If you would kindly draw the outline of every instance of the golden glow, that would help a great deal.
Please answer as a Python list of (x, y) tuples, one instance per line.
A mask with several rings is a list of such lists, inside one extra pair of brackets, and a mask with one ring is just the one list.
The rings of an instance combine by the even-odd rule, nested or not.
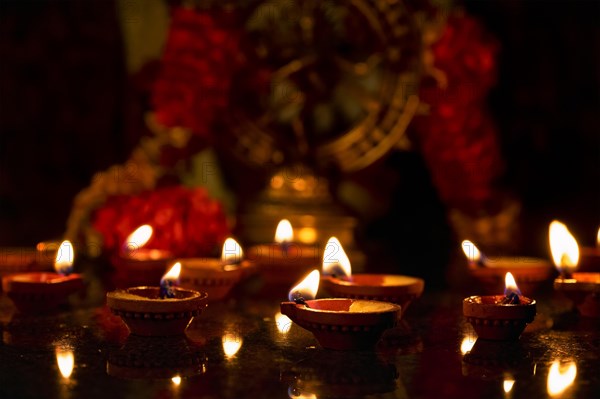
[(323, 263), (322, 268), (323, 274), (343, 275), (344, 277), (348, 277), (352, 275), (351, 263), (340, 242), (336, 237), (331, 237), (328, 241), (325, 248), (323, 256)]
[(66, 240), (61, 243), (56, 255), (54, 267), (57, 272), (63, 274), (70, 272), (71, 269), (74, 262), (74, 250), (72, 245), (70, 241)]
[(303, 227), (305, 228), (301, 228), (298, 232), (298, 238), (300, 242), (307, 244), (312, 244), (316, 242), (317, 237), (317, 233), (315, 229), (311, 227)]
[(509, 379), (505, 379), (503, 382), (503, 388), (505, 393), (509, 393), (512, 389), (514, 385), (515, 381), (516, 380)]
[(511, 293), (512, 292), (516, 293), (519, 295), (521, 295), (520, 291), (514, 278), (512, 274), (513, 273), (507, 272), (505, 276), (505, 294)]
[(470, 351), (473, 347), (476, 341), (473, 336), (464, 336), (460, 346), (461, 354), (464, 355)]
[(124, 248), (131, 250), (137, 249), (143, 247), (150, 239), (152, 237), (153, 231), (152, 227), (149, 225), (142, 225), (129, 235), (124, 244)]
[(161, 282), (169, 280), (174, 281), (179, 279), (179, 277), (181, 270), (181, 266), (180, 262), (176, 262), (166, 274), (162, 276), (161, 281)]
[(577, 242), (564, 224), (554, 220), (549, 227), (549, 239), (551, 252), (555, 266), (561, 271), (565, 271), (572, 272), (577, 266), (579, 258), (579, 250)]
[(180, 376), (176, 376), (171, 379), (173, 384), (176, 386), (179, 386), (181, 383), (181, 378)]
[(284, 219), (279, 222), (276, 230), (275, 237), (275, 242), (280, 243), (288, 243), (293, 241), (293, 229), (291, 224), (288, 219)]
[(597, 237), (596, 244), (599, 248), (600, 246), (600, 228), (599, 228), (597, 233)]
[(221, 259), (226, 264), (233, 264), (240, 263), (243, 258), (243, 252), (242, 248), (239, 243), (235, 240), (230, 237), (225, 240), (223, 245)]
[(315, 394), (305, 391), (303, 391), (299, 389), (294, 389), (293, 387), (289, 387), (288, 391), (288, 395), (290, 399), (318, 399), (318, 398)]
[(461, 245), (466, 257), (467, 257), (469, 261), (473, 262), (477, 262), (481, 260), (481, 253), (477, 247), (472, 242), (468, 240), (464, 240)]
[(69, 349), (65, 349), (57, 347), (55, 350), (57, 364), (62, 377), (66, 379), (70, 378), (74, 368), (74, 355), (73, 351)]
[(222, 344), (224, 353), (228, 360), (235, 356), (242, 346), (243, 342), (243, 338), (238, 335), (230, 333), (226, 333), (222, 338)]
[(550, 396), (557, 396), (564, 392), (568, 388), (572, 385), (576, 377), (577, 369), (575, 362), (569, 362), (562, 365), (556, 359), (551, 366), (548, 374), (547, 385), (547, 391)]
[(276, 326), (277, 329), (280, 333), (285, 334), (290, 330), (292, 322), (291, 321), (287, 316), (282, 314), (283, 313), (278, 312), (275, 316), (275, 320)]
[(290, 290), (289, 294), (289, 298), (292, 302), (295, 297), (300, 297), (306, 300), (314, 299), (318, 291), (319, 284), (320, 280), (320, 275), (319, 271), (315, 269), (308, 274), (302, 281)]

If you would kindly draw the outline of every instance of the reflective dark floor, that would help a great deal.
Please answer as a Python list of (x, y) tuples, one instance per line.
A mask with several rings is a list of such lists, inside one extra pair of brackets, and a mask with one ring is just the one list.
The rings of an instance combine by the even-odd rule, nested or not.
[(155, 339), (129, 336), (123, 324), (102, 305), (106, 287), (91, 271), (85, 275), (88, 282), (87, 297), (73, 297), (69, 308), (52, 315), (36, 316), (19, 315), (4, 294), (0, 300), (0, 398), (337, 398), (593, 398), (600, 393), (600, 334), (598, 320), (581, 318), (570, 310), (570, 302), (549, 290), (538, 295), (538, 315), (517, 343), (493, 343), (476, 340), (471, 328), (462, 317), (462, 294), (450, 292), (427, 292), (409, 308), (400, 326), (387, 332), (374, 352), (335, 352), (321, 349), (310, 333), (293, 324), (278, 313), (279, 301), (239, 296), (222, 303), (210, 304), (206, 312), (194, 320), (187, 332), (187, 338), (165, 338)]

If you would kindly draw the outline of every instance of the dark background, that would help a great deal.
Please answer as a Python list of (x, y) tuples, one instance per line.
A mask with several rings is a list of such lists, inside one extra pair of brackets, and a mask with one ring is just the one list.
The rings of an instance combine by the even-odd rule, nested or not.
[[(152, 67), (147, 67), (132, 77), (126, 72), (123, 41), (113, 0), (43, 2), (2, 0), (0, 4), (0, 245), (30, 245), (41, 240), (61, 237), (74, 194), (89, 184), (92, 174), (125, 159), (144, 131), (142, 118)], [(507, 163), (506, 183), (523, 201), (524, 247), (534, 254), (547, 256), (546, 231), (548, 222), (555, 218), (563, 220), (583, 244), (592, 244), (600, 221), (599, 102), (600, 62), (599, 29), (600, 1), (539, 1), (496, 0), (492, 1), (466, 1), (465, 9), (480, 18), (501, 44), (498, 85), (490, 94), (490, 105), (501, 132), (502, 151)], [(436, 195), (419, 154), (394, 154), (386, 161), (404, 177), (393, 194), (393, 206), (383, 222), (373, 221), (360, 229), (358, 234), (372, 248), (392, 243), (385, 236), (386, 229), (377, 234), (377, 224), (401, 226), (399, 236), (419, 235), (422, 225), (439, 226), (433, 237), (444, 250), (438, 259), (443, 262), (455, 244), (449, 228), (445, 225), (444, 210)], [(402, 194), (408, 189), (413, 193), (409, 198)]]

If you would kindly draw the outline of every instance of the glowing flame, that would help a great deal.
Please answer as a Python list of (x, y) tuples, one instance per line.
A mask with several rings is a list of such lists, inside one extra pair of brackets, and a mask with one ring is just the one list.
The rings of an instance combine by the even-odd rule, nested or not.
[(477, 247), (472, 242), (468, 240), (464, 240), (461, 245), (462, 245), (462, 247), (463, 251), (470, 262), (479, 262), (481, 259), (481, 253)]
[(571, 271), (577, 267), (579, 256), (579, 250), (577, 242), (565, 225), (557, 221), (553, 221), (549, 227), (549, 234), (550, 248), (555, 266), (561, 271)]
[(178, 281), (181, 270), (181, 266), (180, 262), (176, 262), (166, 274), (162, 276), (161, 280), (161, 284), (166, 281), (174, 281), (172, 282)]
[(149, 225), (142, 225), (129, 235), (124, 244), (123, 243), (123, 248), (125, 252), (132, 251), (140, 248), (144, 246), (150, 239), (152, 237), (153, 231), (152, 227)]
[(171, 379), (172, 381), (172, 382), (175, 386), (179, 386), (181, 383), (181, 377), (179, 376), (175, 376)]
[(503, 382), (503, 388), (505, 393), (509, 393), (512, 389), (514, 385), (515, 381), (516, 380), (509, 379), (505, 379)]
[(275, 237), (275, 242), (280, 243), (290, 243), (293, 239), (293, 229), (291, 223), (286, 219), (282, 219), (279, 223), (276, 230)]
[(312, 393), (305, 391), (300, 390), (291, 386), (288, 389), (288, 397), (291, 399), (318, 399), (318, 397), (313, 393)]
[(564, 392), (568, 387), (572, 385), (576, 377), (577, 369), (575, 362), (569, 362), (561, 366), (559, 361), (557, 360), (553, 362), (550, 368), (547, 381), (547, 391), (550, 396), (557, 396)]
[(236, 264), (241, 262), (243, 258), (243, 251), (241, 245), (237, 241), (230, 237), (226, 239), (223, 245), (221, 259), (226, 264)]
[(470, 351), (473, 347), (476, 341), (472, 336), (464, 336), (464, 337), (461, 343), (460, 350), (462, 355), (464, 355)]
[(66, 379), (70, 378), (74, 368), (74, 355), (73, 351), (69, 349), (59, 348), (57, 347), (55, 350), (57, 364), (62, 377)]
[(243, 343), (243, 338), (238, 335), (230, 333), (226, 333), (222, 338), (222, 343), (223, 349), (225, 356), (229, 359), (233, 358), (241, 348)]
[(323, 256), (323, 267), (322, 265), (323, 274), (341, 276), (346, 277), (350, 277), (352, 272), (350, 261), (341, 244), (336, 237), (331, 237), (328, 241), (325, 248)]
[(320, 279), (320, 274), (318, 270), (314, 270), (298, 284), (290, 290), (289, 295), (290, 302), (296, 299), (301, 298), (305, 300), (314, 299), (318, 290)]
[(512, 293), (514, 293), (520, 296), (522, 294), (521, 293), (512, 274), (513, 273), (507, 272), (505, 276), (505, 288), (504, 292), (507, 296)]
[(74, 262), (74, 250), (72, 245), (70, 241), (66, 240), (61, 243), (56, 256), (54, 267), (57, 272), (61, 274), (68, 274), (72, 270), (72, 266)]
[(597, 237), (596, 244), (599, 248), (600, 246), (600, 228), (599, 228), (597, 233)]
[(290, 330), (292, 322), (291, 321), (288, 317), (279, 312), (275, 315), (275, 319), (276, 327), (277, 329), (280, 333), (285, 334)]

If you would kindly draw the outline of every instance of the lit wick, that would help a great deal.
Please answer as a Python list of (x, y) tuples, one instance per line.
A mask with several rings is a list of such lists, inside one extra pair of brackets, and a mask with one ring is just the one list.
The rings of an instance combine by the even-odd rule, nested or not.
[(302, 305), (309, 307), (305, 300), (314, 299), (318, 290), (319, 283), (320, 279), (320, 274), (318, 270), (313, 270), (310, 274), (297, 285), (291, 289), (288, 296), (289, 300)]
[(287, 255), (290, 245), (293, 240), (293, 229), (291, 223), (286, 219), (282, 219), (279, 223), (276, 229), (275, 236), (275, 241), (280, 244), (282, 250), (285, 255)]
[(324, 276), (325, 275), (344, 280), (351, 280), (352, 270), (350, 261), (341, 244), (336, 237), (330, 237), (325, 247), (323, 255), (322, 271)]
[(462, 249), (469, 261), (471, 263), (479, 267), (486, 267), (486, 258), (476, 246), (469, 240), (464, 240), (462, 243)]
[(159, 295), (161, 299), (170, 298), (175, 298), (175, 293), (174, 288), (179, 282), (179, 276), (181, 268), (181, 264), (178, 262), (173, 265), (173, 267), (161, 278), (160, 285)]
[(577, 242), (566, 226), (562, 223), (557, 221), (552, 221), (549, 227), (549, 239), (551, 252), (553, 260), (563, 279), (572, 279), (572, 272), (577, 268), (579, 259), (579, 248)]
[(243, 251), (239, 243), (230, 237), (225, 240), (222, 248), (222, 252), (221, 259), (223, 267), (240, 264), (243, 260)]
[(500, 302), (500, 304), (520, 304), (520, 297), (521, 293), (512, 274), (508, 272), (505, 278), (505, 290), (504, 292), (505, 296)]

